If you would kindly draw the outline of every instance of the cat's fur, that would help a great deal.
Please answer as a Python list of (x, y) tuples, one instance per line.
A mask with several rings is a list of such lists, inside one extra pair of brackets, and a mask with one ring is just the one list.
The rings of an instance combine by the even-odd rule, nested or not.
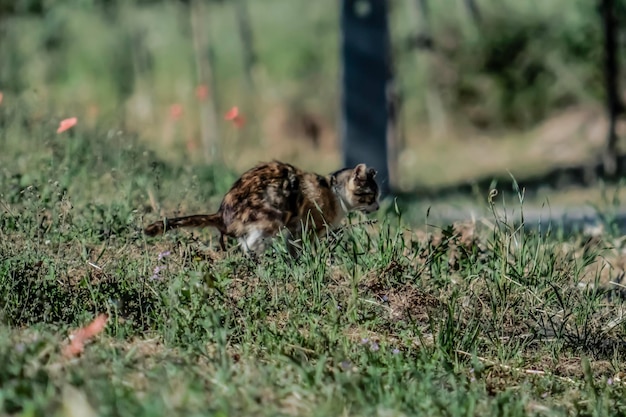
[(226, 237), (232, 237), (238, 239), (244, 251), (259, 253), (265, 250), (268, 240), (279, 234), (285, 234), (290, 239), (299, 239), (303, 230), (319, 236), (323, 234), (327, 227), (336, 228), (349, 211), (357, 210), (369, 213), (378, 210), (379, 187), (374, 178), (377, 171), (361, 163), (354, 168), (346, 168), (325, 176), (303, 171), (287, 163), (274, 161), (261, 164), (244, 173), (234, 184), (222, 200), (219, 210), (213, 214), (194, 215), (167, 219), (150, 224), (145, 229), (146, 235), (155, 236), (171, 229), (182, 227), (213, 227), (219, 230), (221, 246), (224, 250)]

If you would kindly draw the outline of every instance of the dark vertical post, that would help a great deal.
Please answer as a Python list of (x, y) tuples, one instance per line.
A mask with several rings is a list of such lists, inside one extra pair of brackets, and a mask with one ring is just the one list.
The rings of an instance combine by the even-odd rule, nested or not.
[(387, 143), (390, 131), (389, 102), (388, 88), (391, 84), (390, 49), (387, 0), (342, 0), (341, 19), (341, 55), (342, 73), (341, 78), (342, 88), (341, 111), (341, 133), (344, 161), (345, 165), (351, 167), (363, 162), (379, 171), (377, 177), (383, 196), (390, 192)]
[(623, 108), (619, 95), (618, 84), (618, 73), (619, 69), (617, 57), (617, 24), (615, 14), (614, 0), (601, 0), (601, 10), (604, 33), (604, 66), (607, 107), (609, 119), (609, 126), (605, 151), (603, 158), (604, 175), (609, 177), (617, 175), (617, 144), (618, 138), (616, 130), (616, 125), (617, 119)]

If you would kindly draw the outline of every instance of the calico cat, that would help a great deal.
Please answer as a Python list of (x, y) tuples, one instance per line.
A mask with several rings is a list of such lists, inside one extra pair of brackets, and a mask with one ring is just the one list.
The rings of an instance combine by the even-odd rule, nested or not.
[(270, 239), (278, 235), (285, 236), (292, 240), (300, 238), (303, 231), (320, 237), (328, 228), (337, 228), (348, 212), (356, 210), (369, 213), (379, 210), (379, 188), (375, 179), (376, 171), (362, 163), (353, 168), (345, 168), (325, 176), (303, 171), (289, 164), (277, 161), (260, 164), (244, 173), (234, 184), (224, 197), (218, 211), (213, 214), (201, 214), (175, 218), (168, 218), (148, 225), (143, 232), (150, 236), (155, 236), (168, 230), (183, 227), (215, 227), (220, 233), (220, 245), (224, 250), (227, 237), (237, 238), (244, 251), (259, 254), (265, 250)]

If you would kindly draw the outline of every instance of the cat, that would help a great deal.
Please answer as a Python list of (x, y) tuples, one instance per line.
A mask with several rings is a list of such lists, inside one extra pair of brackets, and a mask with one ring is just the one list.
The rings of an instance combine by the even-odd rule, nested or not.
[(372, 213), (379, 209), (379, 187), (375, 179), (376, 171), (362, 163), (353, 168), (345, 168), (325, 176), (303, 171), (290, 164), (277, 161), (267, 163), (261, 163), (243, 174), (225, 195), (217, 212), (213, 214), (201, 214), (175, 218), (170, 218), (150, 224), (144, 229), (145, 235), (156, 236), (168, 230), (183, 227), (215, 227), (220, 233), (220, 247), (225, 250), (227, 237), (237, 238), (244, 252), (258, 254), (266, 250), (271, 239), (279, 235), (294, 241), (301, 237), (303, 230), (312, 235), (321, 236), (327, 228), (336, 229), (349, 211)]

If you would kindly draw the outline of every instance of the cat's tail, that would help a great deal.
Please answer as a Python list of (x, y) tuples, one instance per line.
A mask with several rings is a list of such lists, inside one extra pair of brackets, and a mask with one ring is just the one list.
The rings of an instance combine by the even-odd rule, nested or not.
[(144, 233), (149, 236), (154, 236), (165, 233), (166, 231), (177, 228), (188, 227), (216, 227), (220, 232), (225, 233), (225, 226), (220, 212), (207, 215), (193, 215), (175, 218), (167, 218), (163, 220), (155, 222), (149, 225), (144, 229)]

